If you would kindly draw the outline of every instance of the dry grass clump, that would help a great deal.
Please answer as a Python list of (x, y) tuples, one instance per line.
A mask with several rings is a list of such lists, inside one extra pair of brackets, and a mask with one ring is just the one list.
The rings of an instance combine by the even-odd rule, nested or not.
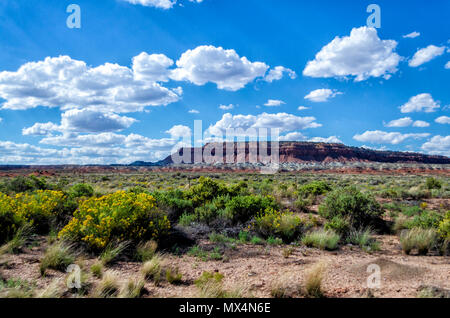
[(319, 262), (314, 265), (306, 274), (305, 281), (305, 293), (307, 297), (318, 298), (324, 295), (322, 287), (322, 282), (324, 278), (327, 269), (327, 265), (323, 262)]
[(101, 279), (103, 275), (103, 272), (104, 268), (103, 263), (99, 260), (97, 260), (91, 267), (90, 269), (92, 274), (93, 275), (97, 278)]
[(283, 274), (285, 275), (280, 276), (276, 281), (272, 283), (271, 288), (271, 296), (275, 298), (291, 298), (295, 297), (298, 293), (300, 289), (300, 285), (293, 283), (297, 280), (293, 280), (293, 279), (292, 275), (287, 274)]
[(156, 242), (154, 241), (146, 241), (148, 242), (141, 243), (137, 246), (136, 251), (136, 257), (138, 261), (145, 262), (151, 260), (155, 254), (158, 246)]
[(107, 271), (103, 276), (102, 280), (98, 283), (96, 290), (94, 292), (93, 297), (98, 298), (110, 298), (117, 297), (120, 291), (121, 286), (120, 285), (119, 279), (117, 274), (111, 271)]
[(405, 254), (409, 255), (413, 249), (417, 249), (419, 255), (426, 255), (431, 248), (435, 247), (437, 240), (437, 235), (436, 230), (432, 229), (412, 228), (414, 229), (403, 231), (400, 236), (400, 242), (403, 250)]
[(145, 284), (145, 280), (141, 278), (134, 279), (132, 278), (123, 284), (119, 294), (119, 298), (138, 298), (142, 296), (144, 294), (145, 290), (144, 286)]
[(101, 262), (106, 266), (112, 263), (117, 260), (118, 257), (128, 248), (129, 244), (129, 242), (120, 242), (122, 243), (108, 245), (101, 254), (100, 257)]
[(47, 269), (52, 269), (62, 271), (66, 271), (67, 267), (75, 262), (76, 257), (73, 250), (72, 246), (66, 243), (62, 242), (58, 242), (54, 244), (49, 246), (46, 251), (42, 259), (41, 258), (40, 271), (41, 275), (44, 276)]

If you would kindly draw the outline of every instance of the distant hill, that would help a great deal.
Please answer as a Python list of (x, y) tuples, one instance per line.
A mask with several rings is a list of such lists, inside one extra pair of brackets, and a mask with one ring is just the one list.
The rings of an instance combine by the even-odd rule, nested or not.
[[(295, 164), (312, 163), (329, 163), (333, 162), (346, 163), (362, 162), (395, 163), (411, 163), (434, 164), (450, 164), (450, 159), (449, 157), (408, 152), (381, 151), (364, 148), (352, 147), (336, 143), (293, 142), (280, 142), (279, 147), (279, 164), (291, 163)], [(203, 147), (223, 147), (223, 158), (222, 162), (225, 162), (226, 147), (235, 149), (233, 153), (234, 162), (237, 162), (238, 148), (243, 150), (239, 153), (245, 153), (245, 162), (248, 162), (249, 156), (249, 142), (236, 142), (234, 143), (218, 143), (208, 144)], [(165, 159), (155, 163), (142, 162), (142, 161), (132, 163), (131, 166), (168, 166), (173, 164), (172, 156), (169, 156)], [(182, 148), (177, 152), (180, 156), (186, 153), (190, 153), (191, 162), (194, 162), (194, 152), (200, 148)], [(270, 143), (268, 152), (270, 154)]]

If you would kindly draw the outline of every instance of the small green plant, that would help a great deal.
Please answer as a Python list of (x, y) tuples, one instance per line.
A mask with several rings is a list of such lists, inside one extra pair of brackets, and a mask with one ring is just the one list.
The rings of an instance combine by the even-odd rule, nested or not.
[(146, 241), (148, 242), (141, 243), (137, 246), (136, 251), (136, 259), (142, 262), (145, 262), (151, 259), (155, 254), (158, 246), (156, 242), (154, 241)]
[(165, 272), (166, 272), (166, 279), (169, 284), (177, 285), (181, 283), (182, 281), (182, 272), (181, 274), (178, 267), (173, 267), (175, 268), (167, 268)]
[(223, 278), (224, 278), (223, 274), (217, 272), (213, 273), (209, 272), (203, 272), (201, 276), (194, 282), (199, 291), (199, 296), (203, 298), (224, 298), (228, 297), (228, 293), (223, 289)]
[(128, 242), (121, 242), (117, 244), (109, 244), (104, 250), (101, 254), (100, 257), (101, 262), (106, 266), (112, 263), (117, 260), (118, 257), (128, 248), (129, 244)]
[(0, 255), (7, 253), (13, 254), (17, 254), (24, 246), (27, 240), (30, 236), (32, 234), (33, 230), (32, 226), (28, 224), (25, 224), (17, 230), (12, 239), (4, 245), (0, 247)]
[(315, 247), (324, 250), (333, 250), (337, 249), (340, 238), (339, 234), (335, 233), (334, 231), (328, 230), (318, 230), (306, 234), (302, 239), (302, 243), (309, 247)]
[(129, 298), (127, 299), (135, 298), (139, 298), (144, 294), (145, 288), (144, 289), (145, 281), (142, 279), (129, 279), (122, 287), (119, 294), (119, 298)]
[(142, 273), (145, 279), (152, 281), (156, 284), (160, 284), (158, 283), (164, 278), (163, 275), (163, 258), (159, 255), (155, 255), (152, 259), (144, 263), (141, 269), (141, 273)]
[(432, 177), (430, 177), (426, 179), (426, 185), (427, 189), (431, 190), (434, 189), (441, 189), (442, 187), (442, 182), (439, 180)]
[(283, 244), (283, 240), (280, 238), (272, 237), (272, 236), (270, 237), (266, 240), (267, 244), (272, 245), (281, 245)]
[(257, 236), (253, 236), (250, 241), (251, 244), (256, 245), (260, 245), (264, 244), (264, 240), (261, 238)]
[(66, 243), (62, 242), (58, 242), (48, 247), (42, 259), (41, 258), (40, 271), (41, 275), (44, 276), (47, 269), (52, 269), (62, 271), (66, 271), (67, 267), (75, 262), (75, 255), (72, 246)]
[(103, 277), (103, 268), (104, 270), (103, 262), (102, 262), (99, 260), (97, 260), (91, 267), (90, 269), (92, 274), (96, 277), (100, 279)]

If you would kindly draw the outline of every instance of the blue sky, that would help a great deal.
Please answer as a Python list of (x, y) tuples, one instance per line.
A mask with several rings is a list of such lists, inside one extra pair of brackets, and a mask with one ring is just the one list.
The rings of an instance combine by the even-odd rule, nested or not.
[[(450, 23), (448, 18), (450, 1), (358, 1), (222, 0), (106, 0), (97, 1), (77, 0), (3, 0), (0, 6), (0, 164), (113, 163), (129, 163), (135, 160), (154, 161), (167, 155), (192, 133), (194, 120), (202, 120), (204, 129), (216, 134), (227, 128), (280, 128), (282, 140), (302, 140), (340, 142), (354, 146), (450, 155), (450, 105)], [(81, 28), (68, 28), (66, 7), (73, 2), (81, 7)], [(381, 9), (381, 29), (367, 27), (367, 6), (375, 2)]]

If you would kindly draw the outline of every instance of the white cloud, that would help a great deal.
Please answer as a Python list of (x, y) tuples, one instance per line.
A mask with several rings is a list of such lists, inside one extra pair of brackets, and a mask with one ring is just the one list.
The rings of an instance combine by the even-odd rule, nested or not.
[(285, 102), (281, 100), (277, 100), (269, 99), (264, 105), (264, 106), (271, 107), (277, 107), (282, 105), (286, 103)]
[(308, 62), (303, 72), (305, 76), (324, 78), (330, 78), (355, 77), (355, 81), (362, 81), (372, 77), (383, 77), (387, 79), (396, 71), (401, 58), (398, 54), (394, 52), (398, 42), (391, 40), (381, 40), (378, 36), (376, 29), (363, 26), (359, 28), (353, 28), (349, 36), (337, 37), (331, 42), (322, 48), (316, 55), (314, 60)]
[(264, 76), (269, 66), (261, 62), (251, 62), (245, 57), (240, 57), (234, 49), (226, 50), (221, 47), (207, 46), (200, 46), (194, 49), (184, 52), (176, 64), (178, 68), (172, 71), (171, 78), (180, 81), (188, 81), (197, 85), (204, 85), (209, 82), (215, 83), (219, 89), (236, 91), (244, 87), (257, 78)]
[(136, 80), (142, 80), (154, 82), (166, 82), (170, 79), (168, 79), (169, 72), (168, 68), (172, 66), (175, 63), (171, 59), (162, 54), (154, 54), (150, 55), (145, 52), (143, 52), (133, 58), (133, 63), (132, 67)]
[(326, 138), (322, 137), (314, 137), (310, 139), (309, 140), (309, 141), (314, 142), (331, 143), (342, 143), (342, 142), (338, 137), (334, 136), (331, 136)]
[(168, 89), (153, 81), (137, 80), (132, 69), (116, 64), (107, 63), (97, 67), (88, 67), (85, 62), (74, 60), (67, 56), (53, 57), (48, 57), (43, 61), (26, 63), (19, 68), (17, 72), (10, 72), (6, 71), (0, 72), (0, 97), (6, 100), (3, 104), (3, 108), (16, 110), (34, 108), (38, 106), (53, 107), (59, 107), (64, 110), (76, 108), (88, 108), (110, 112), (128, 112), (141, 111), (147, 106), (154, 106), (165, 105), (178, 101), (182, 92), (180, 89)]
[(420, 112), (426, 112), (428, 113), (436, 111), (436, 109), (440, 108), (440, 106), (439, 102), (433, 100), (432, 96), (427, 93), (423, 93), (418, 95), (411, 97), (409, 101), (400, 107), (400, 109), (402, 113)]
[(61, 124), (57, 125), (53, 123), (36, 123), (31, 127), (22, 129), (22, 135), (48, 135), (54, 131), (65, 132), (88, 133), (108, 132), (119, 131), (129, 128), (132, 124), (136, 122), (137, 120), (133, 118), (122, 116), (112, 113), (105, 113), (90, 109), (74, 109), (64, 112), (61, 116)]
[(412, 125), (414, 127), (428, 127), (429, 125), (429, 123), (420, 120), (414, 121), (409, 117), (406, 117), (391, 121), (390, 122), (384, 125), (387, 127), (407, 127)]
[(409, 126), (413, 124), (413, 120), (409, 117), (406, 117), (391, 121), (384, 126), (388, 127), (405, 127)]
[(232, 104), (228, 104), (230, 105), (220, 105), (219, 108), (223, 110), (230, 110), (234, 108), (234, 105)]
[(199, 111), (195, 109), (192, 109), (188, 111), (188, 113), (195, 114), (199, 114), (200, 112)]
[(301, 106), (299, 106), (298, 109), (300, 111), (310, 109), (309, 107)]
[(367, 131), (362, 134), (356, 135), (352, 138), (361, 142), (366, 142), (384, 144), (391, 144), (395, 145), (400, 143), (407, 139), (412, 138), (417, 139), (424, 138), (430, 135), (427, 133), (416, 134), (412, 133), (408, 134), (404, 134), (396, 132), (386, 132), (377, 130), (375, 131)]
[(311, 92), (307, 95), (304, 98), (313, 102), (325, 102), (334, 97), (338, 95), (343, 94), (342, 93), (335, 90), (327, 89), (318, 89)]
[(136, 5), (136, 4), (149, 7), (154, 7), (167, 10), (167, 9), (171, 9), (176, 3), (176, 0), (128, 0), (123, 0), (125, 1)]
[(256, 129), (260, 128), (269, 129), (279, 129), (280, 133), (320, 127), (322, 125), (315, 122), (316, 118), (314, 117), (301, 117), (285, 113), (272, 114), (264, 113), (257, 115), (234, 115), (227, 113), (223, 115), (223, 118), (208, 128), (208, 133), (217, 136), (225, 135), (227, 129), (242, 129), (245, 131), (249, 129)]
[(273, 81), (282, 79), (284, 74), (286, 73), (291, 79), (295, 79), (297, 78), (297, 74), (292, 70), (288, 68), (286, 68), (282, 66), (277, 66), (269, 71), (269, 72), (264, 78), (265, 81), (269, 82), (273, 82)]
[(448, 136), (442, 136), (438, 135), (433, 137), (429, 141), (423, 144), (421, 148), (431, 154), (439, 155), (450, 156), (450, 135)]
[(177, 126), (173, 126), (170, 130), (166, 131), (166, 133), (170, 134), (172, 138), (182, 138), (187, 136), (191, 136), (191, 130), (189, 127), (181, 125), (175, 125)]
[(428, 127), (431, 125), (427, 122), (423, 121), (420, 120), (418, 120), (413, 123), (413, 127), (419, 127), (421, 128)]
[(421, 35), (420, 32), (413, 31), (415, 32), (412, 32), (403, 36), (403, 38), (415, 38), (420, 36)]
[(445, 69), (450, 69), (450, 61), (448, 61), (445, 65)]
[(435, 122), (441, 124), (450, 124), (450, 117), (446, 116), (442, 116), (437, 118), (436, 118)]
[(425, 63), (430, 61), (436, 57), (441, 55), (445, 53), (444, 52), (446, 47), (445, 46), (439, 47), (433, 45), (429, 45), (428, 47), (420, 49), (415, 53), (413, 57), (409, 62), (409, 66), (412, 67), (417, 67)]
[(281, 136), (279, 137), (279, 141), (302, 141), (307, 139), (308, 138), (301, 133), (299, 132), (292, 132), (287, 134), (283, 136)]

